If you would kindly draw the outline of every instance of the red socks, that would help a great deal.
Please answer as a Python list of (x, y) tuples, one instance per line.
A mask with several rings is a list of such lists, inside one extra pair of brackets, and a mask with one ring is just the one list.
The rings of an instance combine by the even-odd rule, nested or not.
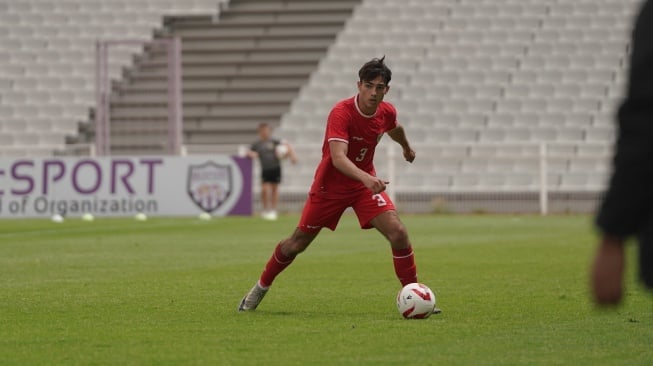
[[(416, 268), (412, 246), (404, 249), (392, 250), (395, 272), (402, 286), (412, 283), (418, 282), (417, 279)], [(274, 252), (268, 261), (263, 271), (259, 280), (259, 285), (264, 288), (270, 287), (276, 276), (292, 263), (295, 257), (289, 257), (283, 254), (279, 245), (277, 245)]]
[(295, 257), (288, 257), (281, 252), (280, 245), (277, 245), (273, 254), (270, 258), (266, 265), (262, 274), (259, 280), (259, 286), (266, 288), (270, 286), (276, 277), (281, 272), (292, 263)]
[(417, 280), (416, 267), (412, 247), (408, 246), (410, 247), (403, 249), (392, 249), (393, 259), (394, 266), (396, 274), (403, 287), (404, 286), (410, 283), (414, 283), (418, 282)]

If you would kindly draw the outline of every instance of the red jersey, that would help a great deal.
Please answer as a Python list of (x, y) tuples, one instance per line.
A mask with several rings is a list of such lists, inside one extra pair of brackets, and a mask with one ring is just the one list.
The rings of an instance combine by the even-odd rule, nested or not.
[(384, 133), (397, 127), (396, 110), (392, 104), (381, 101), (374, 115), (366, 115), (361, 112), (357, 103), (357, 95), (339, 102), (333, 107), (328, 117), (326, 131), (322, 149), (322, 158), (317, 168), (310, 192), (315, 193), (319, 192), (326, 193), (333, 197), (343, 196), (353, 191), (366, 188), (362, 182), (349, 178), (338, 170), (332, 163), (329, 146), (330, 141), (341, 141), (348, 144), (347, 157), (360, 169), (372, 175), (376, 175), (373, 160), (376, 146)]

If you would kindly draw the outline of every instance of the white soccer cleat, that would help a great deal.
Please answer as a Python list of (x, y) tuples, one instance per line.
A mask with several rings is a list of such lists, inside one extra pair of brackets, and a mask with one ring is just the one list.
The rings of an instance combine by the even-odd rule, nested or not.
[(265, 289), (259, 286), (258, 281), (253, 288), (248, 292), (246, 296), (242, 299), (238, 309), (240, 311), (254, 311), (260, 303), (265, 295), (269, 289)]

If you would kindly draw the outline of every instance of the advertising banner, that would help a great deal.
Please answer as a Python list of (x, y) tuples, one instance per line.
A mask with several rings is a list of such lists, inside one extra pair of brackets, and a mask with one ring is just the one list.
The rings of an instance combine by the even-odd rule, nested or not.
[(252, 215), (252, 159), (224, 155), (167, 157), (134, 157), (62, 158), (53, 157), (33, 159), (0, 159), (0, 218), (50, 217), (55, 214), (74, 217), (89, 213), (95, 216), (119, 217), (143, 213), (149, 216), (177, 216), (196, 215), (204, 211), (214, 216), (232, 215)]

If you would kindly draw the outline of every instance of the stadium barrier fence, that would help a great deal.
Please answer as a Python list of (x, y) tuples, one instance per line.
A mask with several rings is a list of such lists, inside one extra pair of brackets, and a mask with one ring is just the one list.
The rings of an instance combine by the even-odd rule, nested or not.
[[(413, 165), (405, 163), (399, 147), (392, 143), (382, 143), (377, 150), (375, 161), (378, 175), (389, 179), (388, 192), (401, 211), (417, 213), (536, 213), (541, 215), (565, 213), (593, 213), (601, 197), (610, 172), (610, 152), (605, 143), (577, 142), (485, 142), (453, 143), (413, 144), (418, 156)], [(313, 154), (301, 154), (299, 166), (293, 166), (284, 161), (284, 182), (280, 188), (281, 201), (280, 206), (283, 211), (300, 212), (321, 152), (318, 145), (294, 145), (296, 150)], [(259, 205), (258, 200), (260, 188), (258, 165), (254, 164), (255, 207)], [(474, 166), (462, 167), (468, 160), (484, 168), (474, 171)], [(447, 155), (449, 150), (464, 151), (464, 155)], [(503, 150), (504, 153), (482, 154), (486, 150)], [(233, 153), (241, 153), (247, 150), (247, 146), (242, 146)], [(418, 179), (409, 180), (404, 176), (410, 176)], [(514, 150), (515, 154), (505, 153)]]
[(96, 92), (95, 131), (95, 154), (101, 156), (110, 155), (111, 118), (110, 111), (111, 83), (109, 79), (109, 56), (110, 48), (123, 45), (149, 47), (165, 47), (167, 51), (167, 76), (168, 131), (167, 152), (172, 155), (180, 155), (182, 151), (183, 112), (182, 97), (181, 40), (177, 37), (172, 38), (163, 38), (152, 40), (97, 40), (96, 45), (96, 62), (95, 66)]

